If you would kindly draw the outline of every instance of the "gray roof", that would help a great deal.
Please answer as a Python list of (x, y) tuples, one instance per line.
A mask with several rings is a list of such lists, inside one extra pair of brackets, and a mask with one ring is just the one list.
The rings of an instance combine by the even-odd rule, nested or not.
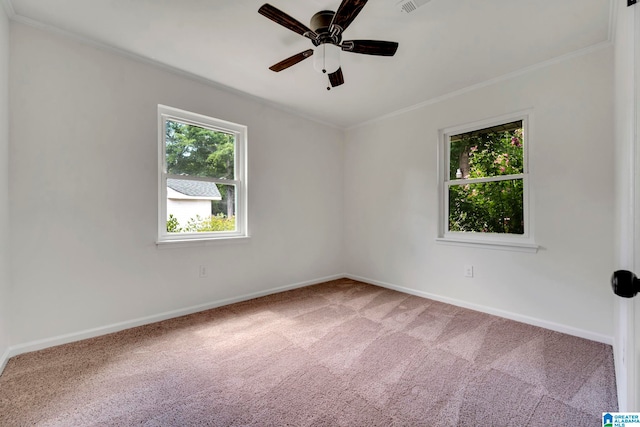
[(195, 197), (201, 197), (221, 199), (221, 195), (215, 183), (212, 182), (167, 178), (167, 186), (172, 189), (184, 195)]

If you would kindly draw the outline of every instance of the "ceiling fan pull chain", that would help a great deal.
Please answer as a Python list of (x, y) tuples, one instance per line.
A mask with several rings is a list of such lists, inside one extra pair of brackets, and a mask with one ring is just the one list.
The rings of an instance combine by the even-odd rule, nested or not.
[(326, 43), (324, 43), (322, 44), (323, 58), (323, 67), (322, 72), (326, 74)]

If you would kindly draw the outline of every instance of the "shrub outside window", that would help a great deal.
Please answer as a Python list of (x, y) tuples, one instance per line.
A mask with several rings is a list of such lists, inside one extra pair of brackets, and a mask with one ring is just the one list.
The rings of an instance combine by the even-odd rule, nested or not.
[(440, 179), (441, 219), (439, 241), (475, 243), (480, 242), (491, 245), (516, 246), (534, 248), (531, 233), (531, 224), (529, 204), (529, 179), (527, 159), (529, 140), (529, 115), (522, 114), (441, 131)]
[(243, 237), (247, 236), (246, 195), (246, 127), (241, 125), (165, 106), (158, 105), (159, 127), (159, 197), (158, 242), (218, 239)]

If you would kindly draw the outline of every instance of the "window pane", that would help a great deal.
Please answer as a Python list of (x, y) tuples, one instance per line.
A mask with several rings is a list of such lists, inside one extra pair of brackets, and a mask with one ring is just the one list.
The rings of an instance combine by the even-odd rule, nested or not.
[(449, 231), (464, 232), (493, 233), (524, 234), (523, 209), (523, 179), (518, 179), (492, 182), (455, 185), (449, 186)]
[(236, 186), (232, 185), (184, 179), (167, 179), (167, 232), (174, 233), (192, 233), (203, 232), (236, 231)]
[(167, 173), (177, 175), (186, 175), (224, 179), (234, 179), (235, 143), (235, 135), (174, 121), (167, 120), (165, 132)]
[(524, 138), (522, 120), (466, 133), (450, 136), (450, 168), (449, 179), (457, 179), (480, 178), (524, 173), (523, 162), (524, 149), (523, 151)]

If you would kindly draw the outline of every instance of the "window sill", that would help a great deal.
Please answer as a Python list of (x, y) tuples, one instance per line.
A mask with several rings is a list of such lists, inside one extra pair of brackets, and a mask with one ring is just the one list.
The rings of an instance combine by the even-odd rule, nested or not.
[(436, 238), (436, 242), (442, 244), (479, 248), (487, 249), (534, 253), (538, 252), (539, 246), (531, 243), (511, 241), (498, 241), (484, 240), (453, 238)]
[(156, 241), (156, 245), (158, 249), (189, 247), (199, 247), (224, 244), (246, 243), (250, 240), (250, 236), (230, 236), (228, 237), (200, 238), (180, 239)]

